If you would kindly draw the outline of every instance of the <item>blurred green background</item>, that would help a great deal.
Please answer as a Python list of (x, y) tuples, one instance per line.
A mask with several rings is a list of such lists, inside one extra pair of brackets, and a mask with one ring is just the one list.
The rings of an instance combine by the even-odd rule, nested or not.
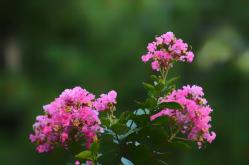
[(146, 50), (147, 43), (153, 40), (154, 36), (172, 30), (178, 37), (182, 38), (193, 47), (196, 57), (192, 65), (179, 63), (170, 71), (170, 76), (181, 75), (181, 80), (176, 84), (180, 87), (185, 84), (197, 84), (204, 87), (207, 99), (214, 110), (213, 115), (213, 129), (217, 134), (217, 138), (213, 144), (202, 150), (194, 149), (177, 155), (175, 164), (199, 165), (244, 164), (249, 164), (249, 41), (249, 1), (245, 0), (95, 0), (21, 0), (1, 0), (0, 5), (0, 96), (1, 102), (0, 109), (0, 165), (26, 165), (65, 164), (69, 158), (65, 152), (59, 150), (48, 154), (39, 155), (35, 151), (35, 147), (27, 140), (36, 116), (42, 113), (42, 105), (49, 103), (64, 89), (79, 85), (97, 94), (113, 89), (118, 91), (119, 110), (133, 110), (137, 107), (133, 100), (141, 100), (145, 98), (146, 94), (141, 85), (141, 81), (148, 81), (152, 72), (149, 65), (144, 65), (139, 58)]

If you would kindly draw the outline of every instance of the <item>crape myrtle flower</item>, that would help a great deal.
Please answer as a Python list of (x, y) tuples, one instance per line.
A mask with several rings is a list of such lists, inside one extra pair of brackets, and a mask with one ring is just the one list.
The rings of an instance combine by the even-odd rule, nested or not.
[(162, 102), (176, 102), (180, 104), (183, 108), (178, 110), (170, 109), (166, 108), (155, 114), (151, 116), (151, 120), (155, 120), (157, 118), (161, 116), (167, 116), (171, 119), (175, 121), (176, 126), (182, 134), (186, 134), (188, 139), (191, 140), (196, 141), (200, 149), (205, 141), (210, 143), (214, 140), (216, 136), (215, 132), (210, 132), (211, 124), (210, 125), (211, 118), (210, 113), (214, 110), (207, 104), (207, 100), (203, 97), (204, 95), (203, 90), (201, 87), (194, 85), (192, 86), (188, 85), (181, 88), (183, 89), (174, 90), (171, 94), (160, 100)]
[(156, 37), (154, 41), (148, 44), (147, 48), (148, 52), (144, 55), (141, 56), (142, 61), (146, 63), (151, 60), (151, 66), (153, 70), (158, 71), (163, 70), (167, 70), (172, 67), (173, 63), (173, 62), (178, 61), (187, 62), (191, 63), (193, 61), (194, 55), (187, 43), (183, 42), (183, 40), (181, 39), (176, 38), (173, 32), (168, 32), (160, 36)]
[(80, 87), (76, 87), (72, 89), (67, 89), (63, 91), (61, 95), (49, 104), (43, 107), (44, 111), (44, 115), (37, 116), (35, 124), (33, 125), (34, 133), (30, 134), (30, 138), (31, 142), (37, 144), (37, 148), (36, 148), (39, 153), (47, 152), (53, 149), (58, 144), (67, 148), (68, 144), (73, 141), (86, 140), (86, 147), (89, 148), (91, 144), (97, 136), (97, 133), (102, 132), (103, 130), (100, 125), (101, 124), (100, 120), (98, 116), (98, 111), (94, 109), (93, 104), (95, 96), (86, 90)]
[(103, 111), (110, 110), (117, 102), (116, 103), (117, 92), (113, 90), (111, 91), (106, 94), (102, 94), (101, 93), (100, 98), (96, 99), (96, 100), (93, 104), (94, 108), (98, 111)]

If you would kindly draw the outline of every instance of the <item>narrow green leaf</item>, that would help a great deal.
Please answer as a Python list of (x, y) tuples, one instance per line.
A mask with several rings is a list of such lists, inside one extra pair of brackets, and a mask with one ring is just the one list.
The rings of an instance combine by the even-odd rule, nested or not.
[(161, 93), (164, 95), (168, 95), (170, 93), (175, 89), (175, 85), (169, 85), (167, 86), (166, 86), (163, 88)]
[(119, 117), (119, 123), (126, 123), (130, 118), (132, 114), (132, 112), (128, 111), (126, 111), (122, 113), (121, 114)]
[(182, 107), (179, 103), (175, 102), (164, 102), (158, 105), (159, 109), (167, 108), (172, 109), (178, 109), (178, 110), (182, 109)]
[(92, 160), (92, 156), (91, 151), (87, 150), (83, 151), (76, 155), (75, 157), (81, 159), (88, 160)]
[(145, 102), (145, 108), (150, 108), (148, 109), (152, 108), (151, 109), (157, 106), (157, 100), (153, 98), (147, 98)]
[(100, 117), (101, 123), (103, 125), (108, 127), (110, 124), (110, 120), (105, 117)]
[(167, 86), (168, 85), (179, 79), (181, 77), (177, 76), (179, 77), (174, 77), (166, 81)]
[(123, 134), (127, 132), (128, 130), (129, 132), (129, 129), (126, 124), (127, 123), (117, 123), (113, 125), (112, 124), (111, 129), (117, 134)]
[(152, 125), (158, 125), (161, 126), (159, 125), (167, 126), (169, 121), (169, 118), (166, 116), (163, 116), (159, 117), (155, 120), (152, 121)]
[(156, 75), (152, 75), (150, 76), (153, 81), (158, 81), (158, 77)]
[(147, 125), (148, 122), (149, 124), (150, 119), (150, 115), (144, 114), (142, 115), (134, 115), (132, 116), (132, 120), (139, 126), (143, 126)]
[(90, 149), (93, 154), (97, 154), (99, 150), (99, 146), (100, 147), (98, 142), (93, 142), (90, 147)]
[(155, 90), (155, 87), (152, 85), (148, 83), (143, 82), (143, 85), (146, 90), (151, 91)]

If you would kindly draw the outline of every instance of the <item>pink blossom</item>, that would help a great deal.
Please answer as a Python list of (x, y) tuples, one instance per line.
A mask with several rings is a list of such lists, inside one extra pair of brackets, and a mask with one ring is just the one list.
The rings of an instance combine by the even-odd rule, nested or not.
[[(37, 116), (35, 125), (33, 125), (34, 133), (30, 135), (30, 139), (32, 143), (38, 142), (37, 151), (40, 153), (47, 152), (53, 149), (58, 144), (66, 147), (70, 141), (75, 141), (82, 140), (82, 138), (85, 138), (88, 147), (92, 143), (97, 134), (102, 131), (99, 118), (97, 112), (92, 105), (94, 100), (95, 96), (84, 89), (80, 87), (76, 87), (72, 89), (67, 89), (63, 91), (61, 95), (52, 102), (44, 107), (45, 114), (43, 115)], [(111, 101), (115, 97), (115, 93), (110, 92), (108, 96)]]
[(186, 51), (188, 47), (189, 46), (185, 43), (184, 43), (182, 39), (177, 39), (174, 44), (170, 47), (171, 51), (173, 51), (177, 54), (179, 54)]
[(194, 55), (186, 43), (184, 43), (182, 39), (177, 39), (173, 33), (174, 32), (168, 32), (160, 36), (156, 37), (154, 41), (148, 44), (147, 49), (148, 51), (146, 55), (142, 55), (141, 60), (145, 63), (149, 61), (151, 61), (151, 66), (153, 70), (158, 71), (163, 70), (167, 70), (173, 66), (172, 64), (176, 61), (188, 62), (190, 63), (193, 61)]
[(188, 139), (192, 140), (197, 142), (199, 148), (201, 148), (203, 143), (206, 141), (210, 143), (215, 139), (216, 135), (214, 132), (208, 132), (212, 125), (210, 124), (211, 118), (210, 113), (213, 111), (209, 105), (208, 106), (206, 99), (202, 97), (204, 96), (203, 89), (200, 87), (195, 85), (191, 86), (187, 85), (180, 89), (172, 91), (172, 93), (161, 100), (161, 102), (176, 102), (182, 105), (183, 109), (179, 110), (170, 109), (166, 108), (155, 114), (151, 116), (151, 120), (155, 120), (157, 118), (161, 116), (167, 116), (176, 122), (176, 127), (180, 128), (180, 131), (184, 134), (186, 134)]
[(158, 61), (153, 61), (151, 64), (152, 69), (158, 71), (160, 70), (160, 63), (159, 65)]
[(141, 57), (142, 61), (146, 63), (147, 62), (153, 57), (152, 54), (148, 53), (149, 54), (144, 55)]
[(161, 111), (160, 112), (155, 114), (150, 117), (150, 120), (154, 120), (159, 117), (162, 116), (173, 116), (174, 111), (169, 109), (165, 109)]
[(212, 143), (212, 142), (216, 137), (216, 133), (214, 132), (210, 132), (212, 133), (207, 133), (204, 135), (205, 139), (208, 139), (206, 140), (210, 143)]
[(149, 43), (147, 47), (147, 50), (150, 52), (152, 52), (156, 50), (156, 42), (151, 42), (153, 43)]
[(36, 140), (36, 136), (32, 134), (30, 134), (29, 137), (30, 140), (33, 144)]
[(116, 104), (116, 102), (117, 92), (113, 90), (109, 92), (107, 93), (109, 94), (102, 94), (101, 93), (100, 98), (96, 99), (96, 100), (93, 104), (93, 105), (97, 111), (101, 111), (110, 110), (110, 108)]
[(86, 165), (93, 165), (92, 161), (86, 161)]
[(190, 52), (187, 52), (186, 56), (187, 62), (191, 63), (193, 61), (194, 55), (192, 51), (188, 51)]
[(68, 134), (64, 132), (61, 134), (61, 142), (64, 143), (68, 138)]
[(156, 44), (159, 45), (163, 43), (164, 39), (165, 38), (160, 37), (156, 37)]
[(174, 36), (173, 32), (168, 32), (164, 34), (163, 33), (162, 37), (164, 41), (164, 43), (168, 45), (169, 43), (173, 41), (175, 37)]
[(38, 145), (36, 149), (37, 149), (37, 152), (41, 153), (50, 151), (52, 147), (50, 144), (41, 144), (43, 145)]
[(77, 159), (75, 162), (75, 165), (80, 165), (80, 163)]

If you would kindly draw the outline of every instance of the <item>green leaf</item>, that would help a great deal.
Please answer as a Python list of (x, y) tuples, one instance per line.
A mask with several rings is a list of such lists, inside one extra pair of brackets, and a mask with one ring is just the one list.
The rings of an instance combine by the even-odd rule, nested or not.
[(143, 108), (153, 109), (153, 108), (157, 106), (157, 100), (153, 98), (147, 98), (145, 102), (145, 104)]
[(119, 123), (125, 123), (131, 118), (132, 112), (128, 111), (126, 111), (122, 113), (121, 114), (119, 117)]
[(140, 101), (134, 100), (136, 101), (134, 102), (140, 106), (145, 108), (145, 103)]
[(134, 115), (133, 114), (132, 119), (137, 125), (142, 127), (146, 125), (150, 122), (150, 115), (144, 114), (142, 115)]
[(109, 165), (113, 164), (118, 165), (122, 156), (121, 157), (120, 149), (120, 145), (113, 143), (113, 136), (108, 134), (103, 134), (101, 135), (100, 144), (100, 153), (103, 155), (98, 158), (98, 162), (103, 165)]
[(176, 102), (164, 102), (162, 103), (161, 103), (158, 105), (159, 109), (167, 108), (172, 109), (178, 109), (179, 110), (184, 108), (178, 103)]
[(161, 94), (162, 92), (162, 96), (163, 94), (164, 96), (169, 94), (170, 93), (175, 89), (175, 85), (170, 85), (166, 86), (163, 88)]
[(166, 116), (163, 116), (159, 117), (156, 119), (152, 121), (152, 125), (160, 125), (167, 126), (169, 121), (169, 118)]
[(148, 83), (143, 82), (143, 85), (146, 90), (151, 91), (151, 92), (155, 90), (155, 87), (152, 85)]
[(119, 122), (111, 126), (111, 129), (117, 134), (122, 134), (126, 133), (129, 129), (126, 124), (127, 123), (119, 123)]
[(94, 154), (96, 155), (98, 153), (99, 149), (99, 147), (100, 147), (98, 142), (93, 142), (90, 147), (90, 151)]
[(105, 117), (100, 117), (101, 123), (103, 125), (108, 127), (109, 125), (110, 127), (110, 120)]
[(122, 155), (125, 157), (135, 164), (135, 165), (139, 164), (137, 165), (151, 164), (155, 164), (156, 160), (154, 156), (153, 151), (150, 150), (146, 145), (142, 145), (136, 146), (132, 144), (127, 144), (124, 149), (125, 153)]
[(152, 75), (150, 76), (153, 81), (158, 81), (159, 78), (155, 75)]
[(83, 151), (76, 155), (75, 157), (81, 159), (88, 160), (92, 160), (92, 155), (91, 151), (87, 150)]
[(161, 92), (165, 87), (165, 84), (164, 84), (160, 82), (160, 83), (157, 84), (156, 87), (157, 92)]
[(168, 85), (171, 84), (175, 81), (179, 79), (181, 77), (177, 76), (179, 77), (174, 77), (166, 81), (167, 86)]

